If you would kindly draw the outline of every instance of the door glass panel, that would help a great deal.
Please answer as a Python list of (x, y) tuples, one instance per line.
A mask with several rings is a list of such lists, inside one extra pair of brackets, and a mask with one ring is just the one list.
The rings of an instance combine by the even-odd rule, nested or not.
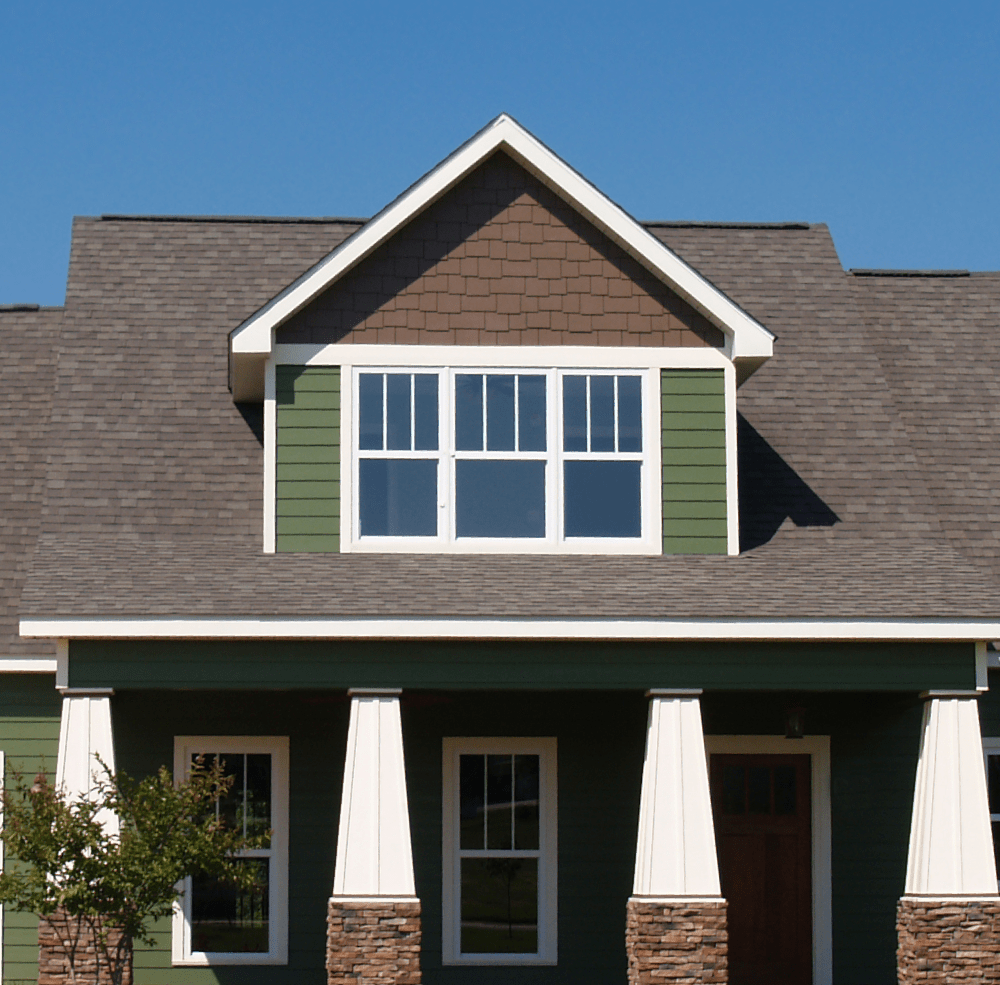
[(723, 813), (730, 815), (737, 815), (745, 813), (746, 809), (745, 776), (745, 770), (742, 766), (726, 765), (722, 771), (723, 776), (722, 783), (722, 805)]
[(763, 766), (751, 766), (748, 771), (748, 796), (749, 814), (767, 814), (771, 812), (771, 771), (769, 767)]
[(461, 858), (461, 951), (466, 954), (487, 953), (538, 953), (538, 862), (537, 858)]
[(437, 532), (437, 461), (398, 459), (386, 460), (364, 459), (359, 462), (359, 511), (361, 536), (434, 536)]
[(238, 865), (251, 868), (255, 871), (257, 884), (252, 891), (244, 891), (215, 879), (194, 877), (192, 881), (191, 916), (191, 950), (197, 952), (248, 953), (267, 953), (269, 949), (269, 860), (265, 858), (240, 859)]
[(564, 463), (565, 531), (567, 537), (641, 537), (641, 463), (637, 461), (568, 461)]
[(774, 768), (773, 774), (774, 784), (774, 813), (778, 815), (792, 815), (796, 813), (797, 805), (797, 794), (796, 767), (789, 765), (779, 765)]
[(535, 755), (515, 755), (514, 763), (515, 787), (514, 791), (515, 801), (515, 849), (524, 850), (534, 850), (539, 848), (539, 757)]
[(459, 460), (456, 464), (456, 536), (461, 537), (545, 537), (545, 461)]
[(487, 755), (486, 760), (487, 780), (486, 784), (487, 802), (487, 848), (511, 850), (512, 846), (512, 775), (513, 757), (509, 755)]
[(515, 451), (514, 404), (514, 375), (494, 375), (487, 375), (487, 451)]

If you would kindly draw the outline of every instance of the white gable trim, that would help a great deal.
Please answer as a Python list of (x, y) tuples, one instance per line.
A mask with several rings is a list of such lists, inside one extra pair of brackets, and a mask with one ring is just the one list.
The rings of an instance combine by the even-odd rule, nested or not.
[(774, 336), (765, 328), (662, 243), (599, 190), (506, 114), (502, 114), (417, 182), (317, 264), (237, 328), (230, 337), (233, 356), (259, 357), (271, 354), (274, 330), (450, 189), (499, 148), (504, 150), (724, 331), (728, 358), (759, 360), (771, 357)]

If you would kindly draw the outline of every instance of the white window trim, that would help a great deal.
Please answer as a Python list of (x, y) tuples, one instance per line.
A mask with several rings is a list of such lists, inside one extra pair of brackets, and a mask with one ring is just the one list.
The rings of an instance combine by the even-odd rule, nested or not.
[(749, 754), (782, 755), (809, 754), (811, 759), (811, 795), (813, 971), (813, 985), (833, 985), (832, 883), (830, 765), (830, 736), (808, 736), (798, 739), (775, 736), (743, 735), (705, 735), (706, 754)]
[[(982, 740), (984, 760), (984, 770), (986, 775), (987, 791), (989, 782), (988, 761), (990, 756), (1000, 756), (1000, 737), (987, 737), (983, 736)], [(991, 813), (990, 817), (991, 823), (1000, 822), (1000, 813), (994, 814)]]
[[(558, 868), (557, 823), (557, 739), (553, 737), (445, 737), (443, 741), (442, 942), (442, 963), (447, 966), (536, 966), (557, 964), (558, 930), (557, 872)], [(535, 954), (486, 954), (464, 955), (460, 954), (460, 866), (458, 862), (459, 802), (459, 755), (464, 754), (499, 754), (538, 755), (540, 770), (539, 865), (538, 869), (539, 889), (538, 939), (539, 951)]]
[(287, 736), (174, 736), (174, 777), (179, 779), (187, 775), (192, 755), (203, 753), (271, 754), (272, 797), (271, 812), (272, 831), (269, 882), (269, 951), (265, 953), (194, 952), (190, 950), (191, 927), (190, 922), (191, 878), (183, 881), (183, 894), (175, 904), (172, 926), (171, 958), (173, 966), (274, 965), (285, 965), (288, 961), (288, 868), (289, 740)]

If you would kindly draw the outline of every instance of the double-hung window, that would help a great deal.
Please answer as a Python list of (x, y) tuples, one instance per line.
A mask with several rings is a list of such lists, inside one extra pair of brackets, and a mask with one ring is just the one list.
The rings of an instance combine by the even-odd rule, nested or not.
[(508, 369), (448, 367), (414, 369), (353, 368), (353, 428), (351, 542), (352, 549), (617, 552), (656, 553), (659, 548), (659, 461), (656, 374), (648, 370)]
[(174, 773), (178, 780), (186, 776), (197, 757), (203, 757), (208, 765), (220, 761), (225, 775), (233, 777), (232, 787), (214, 808), (227, 827), (264, 840), (261, 847), (240, 852), (239, 865), (253, 868), (257, 882), (253, 890), (244, 891), (210, 878), (186, 877), (173, 925), (172, 958), (174, 965), (287, 964), (288, 757), (288, 740), (284, 737), (176, 736)]

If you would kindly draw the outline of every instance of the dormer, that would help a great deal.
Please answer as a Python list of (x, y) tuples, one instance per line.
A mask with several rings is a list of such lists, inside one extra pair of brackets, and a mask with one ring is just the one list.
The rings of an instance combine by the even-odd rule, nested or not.
[(773, 335), (508, 116), (493, 121), (232, 333), (230, 366), (234, 399), (265, 399), (264, 550), (539, 553), (737, 553), (736, 387), (772, 354)]

